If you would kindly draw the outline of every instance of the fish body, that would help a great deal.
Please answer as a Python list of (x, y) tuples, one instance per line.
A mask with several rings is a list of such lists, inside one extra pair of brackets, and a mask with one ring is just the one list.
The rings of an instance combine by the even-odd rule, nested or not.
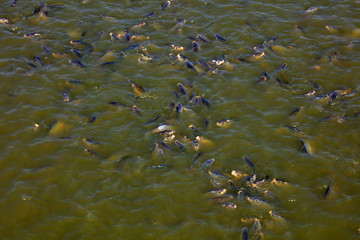
[(216, 159), (212, 158), (210, 159), (206, 161), (205, 161), (201, 167), (201, 169), (204, 169), (211, 166), (214, 162), (215, 160)]
[(80, 61), (76, 60), (69, 60), (70, 63), (75, 67), (81, 68), (84, 69), (86, 68)]

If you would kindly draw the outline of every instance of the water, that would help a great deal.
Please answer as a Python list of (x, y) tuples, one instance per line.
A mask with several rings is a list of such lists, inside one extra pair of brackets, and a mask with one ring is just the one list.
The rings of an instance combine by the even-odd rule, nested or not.
[[(260, 219), (262, 239), (358, 239), (360, 223), (357, 207), (360, 202), (359, 189), (359, 93), (349, 96), (339, 92), (333, 101), (315, 99), (322, 94), (329, 94), (341, 89), (358, 90), (360, 35), (358, 12), (360, 5), (359, 1), (288, 1), (276, 4), (270, 1), (175, 1), (162, 11), (163, 1), (19, 1), (11, 8), (12, 1), (1, 1), (0, 17), (9, 19), (10, 24), (3, 24), (0, 29), (1, 56), (0, 125), (0, 151), (1, 201), (0, 233), (3, 239), (241, 239), (243, 228), (247, 226), (251, 240), (255, 238), (256, 232), (251, 222), (243, 222), (241, 218), (254, 217)], [(223, 179), (223, 184), (237, 209), (227, 209), (205, 192), (215, 189), (207, 170), (214, 170), (231, 179), (233, 186)], [(256, 189), (231, 175), (233, 169), (249, 175), (253, 169), (243, 160), (244, 155), (254, 163), (257, 179), (270, 177)], [(222, 72), (212, 73), (197, 63), (198, 59), (206, 61), (227, 59), (227, 63), (217, 68)], [(197, 68), (196, 72), (177, 59), (171, 44), (183, 46), (182, 54)], [(252, 204), (236, 195), (243, 186), (251, 197), (259, 197), (269, 204)], [(162, 125), (169, 125), (175, 133), (175, 139), (166, 139), (152, 131)], [(127, 41), (123, 38), (111, 41), (109, 33), (120, 34), (126, 29), (131, 36), (136, 35), (139, 39)], [(209, 106), (188, 101), (192, 93), (209, 101)], [(136, 95), (129, 79), (146, 89), (144, 94)], [(269, 210), (277, 211), (287, 222), (279, 222), (271, 218)], [(200, 150), (195, 150), (192, 142), (199, 135), (209, 142), (200, 142)], [(170, 102), (185, 106), (179, 114), (170, 108)], [(274, 178), (285, 180), (288, 184), (279, 186), (269, 183)], [(216, 121), (231, 119), (229, 127), (218, 127)], [(177, 90), (176, 83), (182, 83), (187, 91), (186, 97)], [(201, 169), (202, 163), (214, 157), (214, 163), (206, 169)], [(73, 67), (69, 60), (79, 60), (86, 68)], [(190, 46), (195, 39), (200, 46), (200, 52), (194, 52)], [(254, 59), (255, 45), (266, 55)], [(47, 4), (42, 12), (32, 15), (42, 2)], [(333, 187), (325, 200), (323, 194), (333, 181)], [(25, 33), (40, 33), (39, 37), (25, 38)], [(71, 45), (70, 40), (82, 40), (87, 44)], [(196, 37), (200, 32), (209, 40), (205, 43)], [(258, 82), (265, 72), (271, 77), (267, 81)], [(308, 145), (308, 153), (302, 150), (301, 139)], [(174, 140), (182, 141), (186, 149), (177, 147)], [(215, 33), (225, 38), (225, 43), (215, 39)], [(293, 110), (302, 106), (298, 115), (290, 116)], [(309, 90), (316, 90), (315, 96), (304, 96)], [(133, 49), (121, 51), (132, 44), (140, 44)], [(298, 127), (302, 132), (291, 131), (288, 126)], [(72, 48), (78, 50), (82, 58), (71, 52)], [(97, 143), (85, 143), (84, 138), (92, 139)], [(126, 105), (112, 106), (112, 100)], [(265, 189), (270, 190), (275, 196), (264, 194)], [(144, 123), (160, 115), (156, 122)], [(33, 59), (39, 56), (45, 66)], [(317, 7), (313, 12), (304, 12), (311, 7)], [(64, 93), (68, 94), (70, 101), (64, 101)], [(132, 27), (144, 21), (144, 27)], [(206, 117), (210, 119), (209, 127), (205, 125)], [(116, 62), (102, 67), (103, 62)], [(145, 56), (152, 59), (139, 62)], [(287, 68), (279, 69), (286, 62)], [(51, 53), (43, 50), (45, 45)], [(192, 123), (196, 130), (189, 128)], [(194, 161), (199, 152), (203, 153)]]

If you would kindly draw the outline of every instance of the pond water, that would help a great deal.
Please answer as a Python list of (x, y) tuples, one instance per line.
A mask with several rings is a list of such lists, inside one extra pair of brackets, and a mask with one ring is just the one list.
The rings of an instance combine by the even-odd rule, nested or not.
[(360, 1), (354, 1), (240, 1), (231, 0), (115, 1), (31, 1), (0, 1), (0, 43), (2, 47), (0, 62), (0, 194), (0, 233), (3, 239), (246, 239), (246, 234), (252, 239), (360, 239), (360, 168), (359, 164), (360, 128), (360, 101), (358, 87), (360, 64)]

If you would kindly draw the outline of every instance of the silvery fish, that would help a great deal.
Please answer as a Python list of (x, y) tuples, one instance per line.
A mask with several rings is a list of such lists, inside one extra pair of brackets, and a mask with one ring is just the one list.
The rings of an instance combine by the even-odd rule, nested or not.
[(237, 207), (236, 204), (229, 202), (223, 202), (225, 203), (221, 203), (220, 206), (230, 209), (235, 209)]
[(216, 159), (212, 158), (204, 162), (202, 166), (201, 165), (201, 169), (204, 169), (212, 165), (215, 160)]

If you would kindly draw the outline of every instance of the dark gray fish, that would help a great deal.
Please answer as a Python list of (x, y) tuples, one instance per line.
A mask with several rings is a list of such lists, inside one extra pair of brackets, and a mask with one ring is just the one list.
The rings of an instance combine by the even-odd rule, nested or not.
[(148, 14), (144, 17), (150, 17), (154, 15), (155, 13), (156, 12), (152, 12)]
[(71, 84), (77, 85), (80, 84), (84, 84), (82, 82), (75, 80), (69, 80), (67, 81), (66, 82), (66, 83)]
[(199, 152), (195, 157), (192, 162), (193, 165), (197, 159), (204, 154), (202, 153), (204, 152)]
[(245, 226), (242, 230), (242, 240), (248, 240), (248, 230)]
[(82, 55), (81, 54), (77, 49), (71, 48), (69, 51), (75, 54), (75, 56), (79, 57), (77, 58), (82, 58)]
[(217, 181), (228, 182), (229, 179), (224, 175), (218, 172), (213, 170), (209, 170), (208, 173), (211, 177)]
[(226, 39), (217, 34), (215, 34), (215, 38), (219, 41), (221, 42), (225, 42), (226, 40)]
[(85, 144), (94, 145), (98, 145), (100, 144), (95, 141), (91, 139), (87, 138), (83, 138), (83, 140)]
[(259, 78), (258, 82), (264, 82), (269, 80), (270, 78), (270, 76), (265, 72), (264, 72), (262, 77)]
[(173, 150), (171, 147), (162, 141), (160, 141), (160, 144), (166, 148), (170, 150)]
[(113, 41), (119, 41), (119, 39), (116, 35), (116, 33), (115, 35), (112, 31), (109, 35), (110, 36), (110, 40)]
[(51, 52), (50, 52), (49, 48), (44, 45), (42, 45), (41, 48), (47, 53), (51, 54)]
[(205, 104), (209, 109), (210, 107), (210, 102), (204, 98), (202, 97), (201, 96), (201, 100), (203, 104)]
[(302, 95), (308, 96), (312, 96), (316, 94), (316, 90), (311, 90), (307, 92)]
[(13, 0), (11, 4), (11, 7), (15, 7), (17, 3), (17, 0)]
[(69, 102), (70, 101), (70, 97), (68, 93), (67, 92), (63, 92), (63, 99), (65, 102)]
[(286, 126), (289, 130), (299, 133), (304, 133), (298, 128), (293, 126), (288, 125)]
[(160, 118), (162, 116), (160, 115), (157, 116), (148, 121), (144, 123), (144, 125), (154, 122)]
[(180, 98), (179, 94), (175, 91), (173, 91), (173, 93), (176, 98)]
[(105, 66), (112, 65), (118, 62), (112, 61), (108, 61), (110, 62), (105, 62), (101, 64), (101, 66)]
[(210, 122), (210, 117), (206, 117), (205, 122), (205, 128), (207, 128), (209, 126)]
[(195, 41), (193, 41), (192, 44), (192, 48), (194, 51), (195, 52), (199, 52), (200, 51), (200, 47), (198, 43)]
[(127, 47), (120, 51), (124, 51), (136, 48), (140, 46), (139, 44), (134, 44), (132, 45), (131, 45)]
[(326, 200), (329, 196), (333, 187), (334, 183), (334, 180), (332, 180), (332, 181), (327, 188), (323, 195), (323, 199)]
[(140, 116), (142, 116), (142, 114), (139, 108), (135, 105), (132, 106), (133, 111), (139, 115)]
[(95, 115), (91, 117), (87, 123), (89, 124), (93, 123), (96, 119), (96, 116)]
[(295, 109), (291, 112), (290, 116), (296, 116), (303, 108), (303, 106), (301, 106)]
[(201, 169), (204, 169), (212, 165), (215, 160), (216, 159), (212, 158), (204, 162), (202, 166), (201, 165)]
[(44, 11), (44, 10), (46, 6), (46, 5), (47, 4), (43, 3), (41, 4), (40, 5), (40, 6), (34, 9), (33, 15), (37, 15), (38, 14), (42, 11)]
[(195, 67), (191, 62), (185, 61), (186, 66), (190, 69), (194, 70), (196, 73), (197, 71)]
[(178, 104), (176, 107), (176, 111), (178, 116), (180, 116), (181, 110), (182, 112), (182, 104)]
[(39, 67), (40, 66), (44, 67), (45, 65), (39, 56), (35, 56), (34, 59), (35, 65), (36, 63)]
[(328, 103), (331, 103), (332, 102), (340, 95), (336, 89), (335, 91), (334, 91), (329, 94), (329, 98)]
[(175, 144), (181, 149), (185, 149), (185, 148), (184, 144), (179, 141), (180, 140), (175, 140)]
[(69, 60), (71, 64), (75, 67), (84, 68), (82, 69), (86, 68), (80, 61), (76, 60)]
[(244, 159), (247, 164), (251, 167), (254, 173), (255, 173), (255, 167), (251, 160), (247, 157), (242, 158)]
[(116, 101), (112, 101), (108, 103), (114, 106), (121, 106), (128, 107), (130, 106)]
[(172, 0), (169, 0), (167, 1), (163, 4), (162, 9), (163, 10), (167, 9), (171, 4), (172, 2)]
[(283, 63), (285, 64), (282, 64), (278, 70), (283, 70), (287, 68), (287, 63)]
[(237, 207), (236, 204), (229, 202), (223, 202), (225, 203), (221, 203), (220, 206), (230, 209), (235, 209)]
[(182, 93), (184, 95), (188, 94), (187, 93), (187, 92), (183, 84), (179, 83), (178, 82), (177, 87), (180, 93)]
[(83, 150), (91, 156), (96, 156), (96, 153), (92, 150), (90, 148), (86, 148)]
[(189, 98), (189, 101), (192, 101), (196, 96), (196, 94), (194, 93), (192, 93)]
[(34, 32), (25, 34), (24, 35), (23, 37), (29, 38), (40, 37), (40, 33)]
[(203, 66), (206, 70), (210, 69), (209, 65), (204, 61), (202, 60), (197, 60), (198, 63)]

